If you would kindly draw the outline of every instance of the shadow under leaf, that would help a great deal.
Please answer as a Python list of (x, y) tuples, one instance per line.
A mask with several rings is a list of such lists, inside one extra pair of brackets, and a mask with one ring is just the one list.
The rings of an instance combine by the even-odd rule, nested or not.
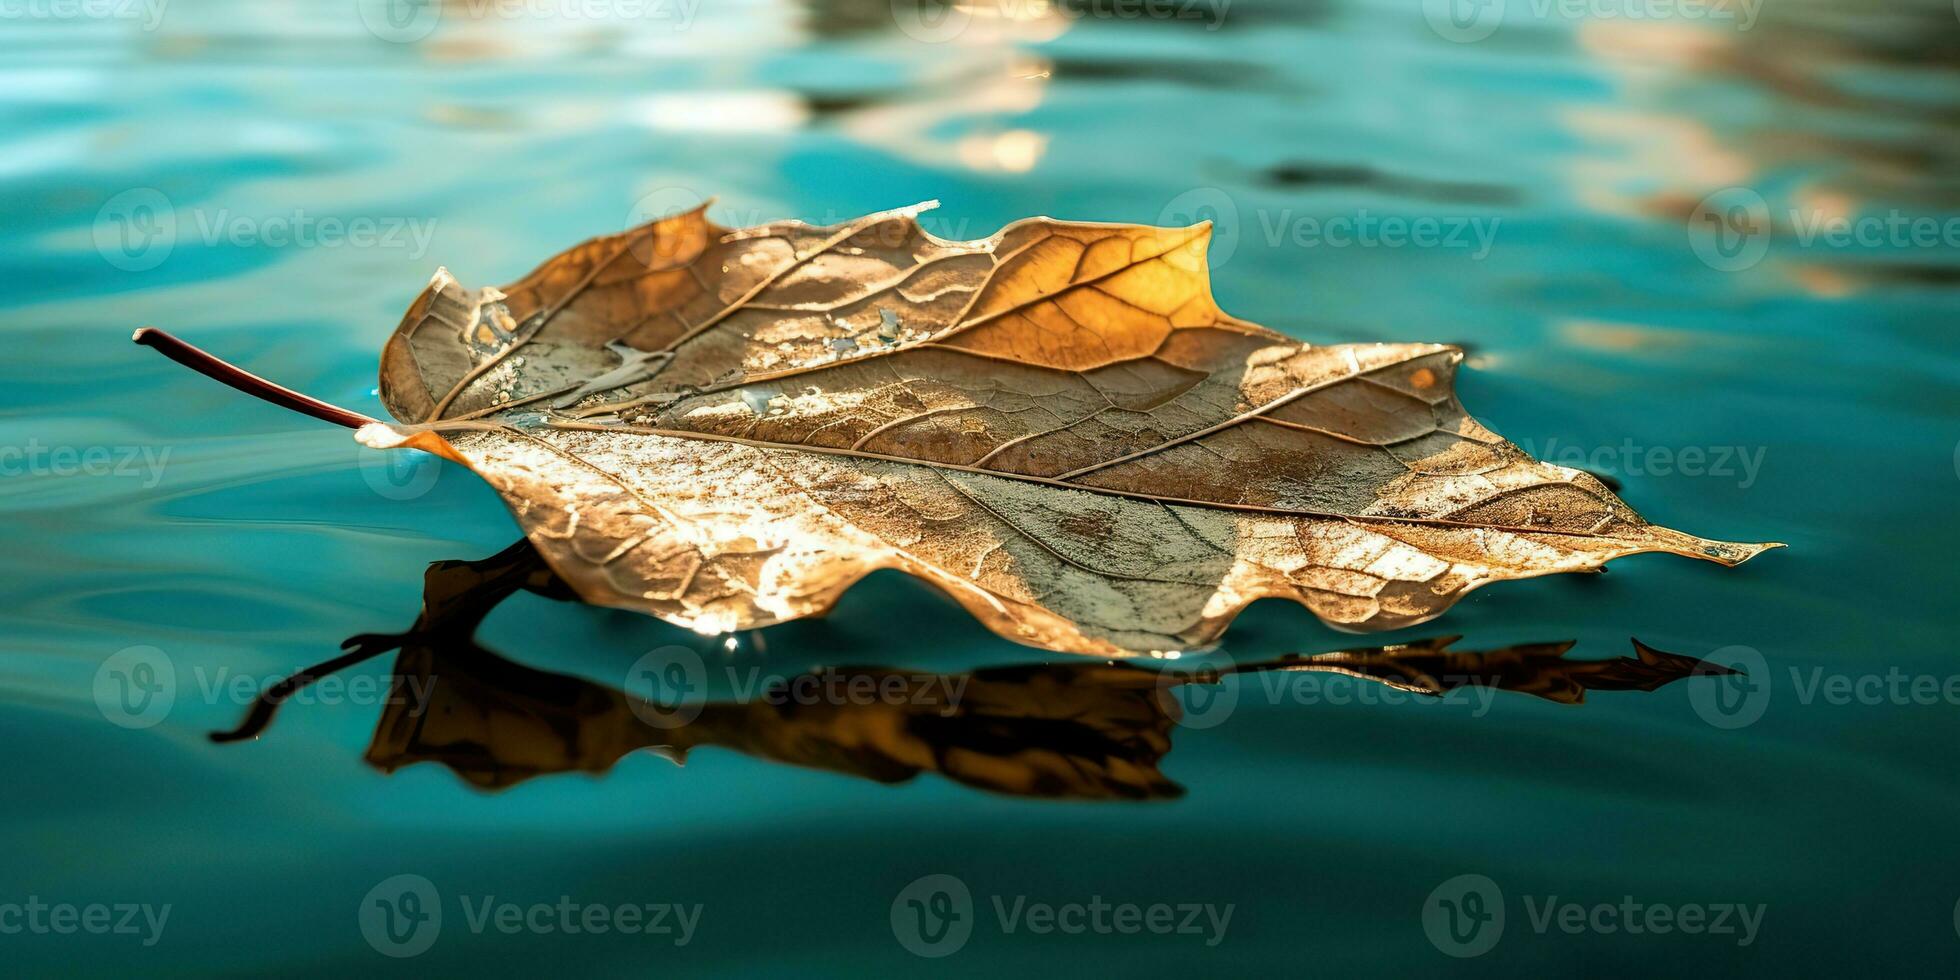
[(865, 690), (905, 689), (912, 697), (795, 699), (778, 686), (749, 699), (689, 704), (683, 712), (590, 680), (521, 665), (477, 644), (474, 634), (491, 609), (519, 590), (576, 601), (525, 540), (488, 559), (435, 562), (426, 573), (423, 610), (412, 628), (400, 634), (360, 634), (342, 643), (347, 652), (266, 690), (237, 729), (211, 736), (221, 743), (258, 737), (269, 726), (282, 702), (317, 678), (392, 650), (396, 652), (391, 690), (365, 760), (385, 773), (419, 762), (440, 763), (479, 788), (501, 789), (550, 772), (604, 773), (628, 753), (647, 748), (680, 764), (699, 746), (723, 747), (762, 759), (893, 784), (930, 772), (979, 790), (1037, 799), (1176, 799), (1185, 789), (1159, 771), (1183, 711), (1175, 692), (1185, 685), (1221, 683), (1227, 675), (1291, 672), (1337, 673), (1432, 697), (1473, 686), (1518, 692), (1565, 704), (1582, 703), (1588, 691), (1651, 691), (1690, 674), (1733, 674), (1728, 668), (1634, 643), (1636, 656), (1594, 661), (1566, 660), (1572, 642), (1520, 644), (1482, 652), (1452, 651), (1453, 637), (1181, 672), (1100, 660), (1039, 663), (935, 675), (881, 668), (832, 668), (822, 673)]

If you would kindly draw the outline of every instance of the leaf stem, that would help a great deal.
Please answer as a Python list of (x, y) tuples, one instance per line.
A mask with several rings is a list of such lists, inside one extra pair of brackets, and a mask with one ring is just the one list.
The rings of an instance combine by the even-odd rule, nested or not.
[(373, 418), (321, 401), (266, 380), (225, 361), (164, 331), (148, 326), (135, 331), (132, 338), (136, 344), (154, 348), (173, 361), (235, 389), (296, 412), (353, 429), (376, 422)]

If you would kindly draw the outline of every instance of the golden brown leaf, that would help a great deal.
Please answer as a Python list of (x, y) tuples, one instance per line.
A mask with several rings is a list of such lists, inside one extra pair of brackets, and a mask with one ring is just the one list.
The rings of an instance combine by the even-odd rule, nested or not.
[(1427, 621), (1485, 582), (1594, 568), (1624, 554), (1661, 550), (1734, 565), (1769, 547), (1706, 540), (1646, 523), (1593, 476), (1534, 460), (1469, 417), (1452, 393), (1460, 350), (1436, 344), (1309, 345), (1228, 316), (1212, 300), (1204, 257), (1210, 226), (1172, 229), (1027, 219), (979, 242), (942, 242), (920, 229), (913, 208), (823, 229), (793, 221), (729, 231), (696, 210), (574, 247), (505, 289), (466, 290), (442, 270), (412, 306), (382, 358), (382, 398), (403, 425), (363, 428), (369, 446), (426, 448), (473, 468), (497, 489), (551, 565), (589, 602), (640, 610), (707, 633), (749, 628), (825, 612), (854, 581), (879, 568), (897, 568), (937, 585), (1003, 637), (1058, 651), (1114, 655), (1209, 646), (1251, 600), (1293, 598), (1339, 629), (1382, 630)]

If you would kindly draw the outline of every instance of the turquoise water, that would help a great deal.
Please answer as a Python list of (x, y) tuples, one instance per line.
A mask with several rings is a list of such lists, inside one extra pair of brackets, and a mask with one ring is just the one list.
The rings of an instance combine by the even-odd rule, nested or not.
[[(0, 957), (25, 974), (485, 973), (842, 975), (1035, 970), (1202, 976), (1237, 970), (1361, 974), (1951, 969), (1960, 961), (1956, 770), (1960, 664), (1945, 637), (1960, 486), (1957, 13), (1949, 2), (1769, 0), (1699, 16), (1674, 5), (1420, 2), (1015, 3), (970, 17), (881, 0), (508, 6), (455, 3), (363, 18), (354, 5), (171, 1), (157, 9), (12, 5), (0, 27), (1, 508), (0, 727), (12, 748), (0, 851)], [(1014, 709), (1041, 677), (1001, 670), (1055, 660), (1003, 642), (912, 581), (874, 576), (825, 620), (718, 638), (522, 591), (406, 644), (397, 676), (445, 678), (450, 733), (399, 728), (388, 655), (353, 667), (250, 743), (212, 744), (269, 681), (337, 654), (343, 639), (415, 624), (430, 563), (493, 556), (518, 537), (496, 495), (468, 473), (431, 462), (392, 467), (336, 429), (236, 395), (128, 343), (132, 327), (156, 324), (288, 386), (372, 415), (380, 344), (438, 264), (472, 285), (510, 281), (567, 244), (712, 195), (720, 221), (834, 220), (936, 197), (931, 231), (976, 238), (1024, 215), (1161, 223), (1215, 220), (1214, 289), (1227, 310), (1311, 341), (1432, 340), (1470, 348), (1460, 394), (1484, 422), (1542, 457), (1607, 473), (1648, 518), (1709, 537), (1790, 544), (1736, 570), (1657, 555), (1616, 562), (1610, 574), (1493, 585), (1429, 626), (1365, 640), (1331, 633), (1298, 608), (1262, 603), (1242, 618), (1211, 665), (1461, 634), (1462, 651), (1571, 640), (1575, 660), (1631, 656), (1628, 640), (1747, 669), (1749, 682), (1689, 676), (1651, 692), (1596, 690), (1577, 706), (1486, 686), (1430, 701), (1328, 674), (1248, 674), (1212, 687), (1179, 724), (1136, 707), (1130, 676), (1067, 675), (1101, 696), (1067, 726), (915, 727), (917, 744), (1060, 768), (1024, 788), (1064, 797), (1102, 784), (1065, 760), (1110, 756), (1084, 725), (1161, 764), (1136, 801), (1018, 797), (972, 760), (873, 765), (846, 719), (823, 736), (727, 708), (702, 713), (686, 766), (640, 751), (591, 776), (633, 739), (573, 761), (550, 749), (636, 717), (616, 693), (641, 654), (681, 646), (705, 663), (718, 702), (744, 677), (850, 664), (979, 679)], [(1093, 906), (1192, 906), (1195, 929), (1037, 931), (1028, 909)], [(585, 916), (660, 905), (664, 934), (568, 933), (556, 912), (500, 930), (484, 903), (557, 904)], [(413, 920), (400, 874), (425, 878), (442, 926), (384, 934)]]

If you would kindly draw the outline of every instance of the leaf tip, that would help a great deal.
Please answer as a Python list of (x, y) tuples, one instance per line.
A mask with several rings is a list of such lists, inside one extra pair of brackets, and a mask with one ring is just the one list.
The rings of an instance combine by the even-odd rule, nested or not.
[(1703, 540), (1698, 551), (1701, 556), (1729, 567), (1737, 566), (1769, 550), (1787, 547), (1783, 542), (1741, 543)]

